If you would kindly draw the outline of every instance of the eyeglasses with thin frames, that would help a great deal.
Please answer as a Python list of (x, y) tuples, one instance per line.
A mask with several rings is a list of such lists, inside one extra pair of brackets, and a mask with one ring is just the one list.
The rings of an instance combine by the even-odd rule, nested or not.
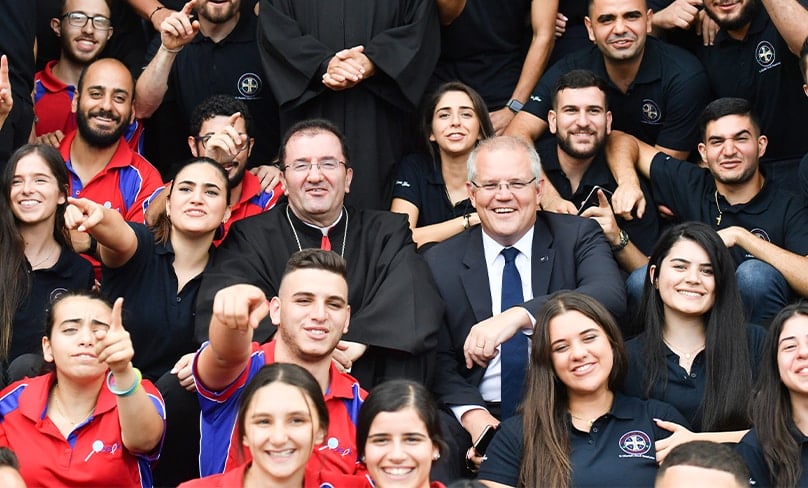
[(101, 15), (89, 16), (82, 12), (68, 12), (60, 17), (60, 19), (67, 19), (68, 23), (72, 26), (80, 28), (84, 28), (88, 21), (92, 21), (92, 24), (95, 29), (103, 31), (109, 30), (113, 27), (110, 18)]
[(347, 167), (346, 162), (334, 159), (325, 159), (317, 162), (309, 161), (295, 161), (283, 167), (283, 170), (288, 169), (297, 173), (305, 173), (310, 171), (312, 167), (316, 167), (321, 172), (332, 172), (338, 169), (340, 165), (344, 165)]
[(505, 190), (513, 192), (523, 190), (537, 180), (536, 176), (531, 179), (526, 181), (516, 180), (498, 182), (478, 183), (472, 180), (470, 182), (473, 187), (481, 191), (492, 193), (497, 191), (504, 185)]

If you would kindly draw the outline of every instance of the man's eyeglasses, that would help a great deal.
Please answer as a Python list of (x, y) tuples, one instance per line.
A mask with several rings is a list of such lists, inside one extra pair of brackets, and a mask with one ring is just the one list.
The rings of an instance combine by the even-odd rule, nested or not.
[(498, 191), (502, 186), (509, 191), (517, 191), (525, 189), (534, 182), (538, 178), (534, 177), (531, 179), (526, 181), (514, 180), (503, 182), (495, 182), (483, 183), (481, 184), (473, 181), (469, 181), (473, 186), (479, 190), (492, 193)]
[(302, 161), (295, 161), (283, 167), (283, 170), (288, 169), (297, 173), (305, 173), (310, 171), (312, 167), (317, 167), (318, 170), (322, 172), (331, 172), (337, 170), (340, 165), (346, 165), (344, 161), (333, 159), (325, 159), (318, 162)]
[(104, 31), (112, 29), (112, 23), (109, 17), (98, 15), (92, 17), (82, 12), (69, 12), (60, 17), (63, 19), (67, 19), (68, 23), (72, 26), (80, 28), (84, 28), (88, 21), (92, 21), (92, 24), (95, 29)]
[[(214, 134), (213, 133), (209, 133), (202, 136), (197, 136), (193, 138), (203, 149), (207, 149), (207, 144), (210, 139)], [(243, 138), (244, 142), (236, 147), (238, 149), (237, 154), (249, 148), (249, 138), (246, 133), (238, 133)]]

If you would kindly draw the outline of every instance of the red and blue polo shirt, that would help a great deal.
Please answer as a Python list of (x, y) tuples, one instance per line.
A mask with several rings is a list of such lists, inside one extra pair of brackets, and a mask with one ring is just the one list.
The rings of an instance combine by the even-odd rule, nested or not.
[[(10, 385), (0, 392), (0, 445), (14, 450), (19, 460), (21, 473), (28, 486), (113, 486), (152, 487), (151, 464), (159, 458), (160, 446), (148, 454), (133, 454), (123, 446), (120, 423), (117, 411), (117, 398), (102, 384), (95, 408), (90, 416), (65, 438), (47, 415), (47, 405), (51, 389), (55, 380), (55, 372), (33, 378), (26, 378)], [(146, 379), (141, 383), (161, 417), (165, 422), (165, 408), (162, 397), (154, 385)]]

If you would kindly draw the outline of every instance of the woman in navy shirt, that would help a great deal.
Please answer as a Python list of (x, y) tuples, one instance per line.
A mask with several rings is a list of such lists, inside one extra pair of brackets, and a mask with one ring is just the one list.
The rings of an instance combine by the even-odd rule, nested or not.
[(604, 307), (591, 297), (575, 292), (561, 292), (551, 296), (538, 313), (520, 416), (515, 416), (502, 423), (486, 454), (478, 478), (491, 487), (514, 486), (652, 486), (657, 472), (655, 442), (671, 434), (655, 424), (656, 419), (686, 424), (686, 420), (671, 406), (655, 400), (645, 400), (621, 395), (616, 389), (621, 382), (626, 368), (626, 357), (620, 333), (615, 321)]
[(431, 242), (440, 242), (480, 222), (468, 198), (467, 158), (479, 140), (492, 136), (494, 132), (486, 106), (478, 93), (463, 83), (449, 82), (439, 87), (426, 106), (422, 116), (420, 129), (428, 153), (409, 155), (402, 160), (394, 186), (391, 211), (407, 214), (414, 240), (418, 246)]
[(801, 301), (784, 308), (772, 321), (764, 348), (764, 355), (752, 405), (752, 419), (755, 426), (741, 441), (737, 448), (749, 468), (751, 476), (756, 486), (792, 486), (808, 487), (808, 302)]
[[(746, 324), (736, 280), (733, 259), (719, 235), (708, 225), (698, 222), (688, 222), (673, 227), (663, 234), (650, 258), (638, 323), (644, 331), (626, 344), (629, 357), (629, 371), (622, 389), (628, 395), (661, 400), (674, 406), (684, 415), (697, 432), (709, 432), (715, 436), (705, 439), (719, 442), (738, 442), (750, 425), (748, 409), (749, 396), (760, 360), (765, 331), (759, 327)], [(676, 443), (692, 440), (692, 433), (681, 431)]]
[(213, 251), (212, 242), (216, 231), (229, 216), (229, 189), (227, 176), (222, 166), (208, 158), (196, 158), (181, 168), (170, 187), (164, 215), (151, 229), (139, 224), (126, 222), (118, 212), (86, 199), (71, 199), (67, 217), (68, 223), (81, 231), (88, 231), (98, 242), (98, 253), (103, 265), (102, 294), (110, 298), (125, 297), (124, 309), (135, 350), (134, 364), (142, 370), (144, 377), (154, 380), (170, 370), (181, 356), (195, 351), (198, 346), (193, 339), (195, 302), (202, 274), (208, 265)]
[(63, 224), (68, 192), (68, 173), (62, 156), (53, 147), (42, 145), (26, 145), (16, 151), (5, 166), (0, 183), (0, 250), (0, 314), (0, 360), (5, 364), (24, 354), (34, 354), (41, 358), (41, 341), (44, 329), (45, 310), (52, 300), (67, 290), (92, 288), (94, 282), (91, 264), (73, 251), (68, 230)]

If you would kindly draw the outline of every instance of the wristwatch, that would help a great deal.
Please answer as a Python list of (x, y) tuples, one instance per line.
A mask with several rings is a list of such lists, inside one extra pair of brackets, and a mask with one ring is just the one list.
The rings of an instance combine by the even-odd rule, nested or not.
[(506, 107), (510, 110), (515, 114), (522, 110), (524, 104), (520, 101), (516, 99), (510, 99), (506, 105)]
[(619, 233), (620, 240), (618, 244), (611, 247), (612, 252), (615, 253), (622, 251), (628, 244), (630, 240), (629, 236), (625, 230), (621, 229)]

